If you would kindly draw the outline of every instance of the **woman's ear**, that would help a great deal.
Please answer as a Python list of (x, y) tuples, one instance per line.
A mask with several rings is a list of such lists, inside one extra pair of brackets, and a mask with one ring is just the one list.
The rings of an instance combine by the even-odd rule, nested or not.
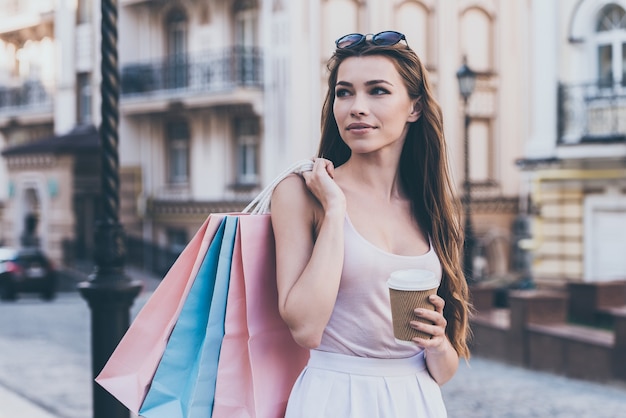
[(422, 112), (422, 103), (421, 96), (415, 100), (413, 104), (413, 109), (409, 115), (407, 122), (413, 122), (417, 121), (420, 117)]

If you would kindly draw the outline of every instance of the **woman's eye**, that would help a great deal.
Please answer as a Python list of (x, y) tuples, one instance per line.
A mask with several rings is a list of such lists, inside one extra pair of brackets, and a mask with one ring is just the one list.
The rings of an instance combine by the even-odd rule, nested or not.
[(375, 87), (371, 90), (371, 94), (376, 95), (390, 94), (388, 90), (381, 87)]
[(349, 91), (346, 89), (337, 89), (335, 93), (335, 96), (338, 97), (343, 97), (349, 95)]

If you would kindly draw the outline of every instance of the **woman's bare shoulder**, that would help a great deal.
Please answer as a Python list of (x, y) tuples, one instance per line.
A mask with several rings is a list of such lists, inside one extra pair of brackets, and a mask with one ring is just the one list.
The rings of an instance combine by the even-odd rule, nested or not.
[(317, 202), (308, 189), (303, 178), (297, 174), (293, 174), (288, 176), (279, 183), (273, 191), (271, 200), (272, 210), (275, 209), (280, 212), (285, 209), (308, 212), (313, 213)]

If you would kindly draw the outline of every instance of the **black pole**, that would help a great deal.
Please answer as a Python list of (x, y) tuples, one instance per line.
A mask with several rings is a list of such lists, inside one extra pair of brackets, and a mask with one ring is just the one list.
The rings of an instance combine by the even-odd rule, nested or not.
[[(124, 272), (125, 250), (123, 229), (119, 221), (119, 169), (118, 146), (118, 124), (119, 78), (117, 58), (117, 0), (101, 0), (102, 18), (101, 28), (102, 38), (101, 52), (102, 56), (101, 69), (102, 122), (100, 128), (101, 158), (101, 191), (102, 215), (95, 228), (95, 268), (88, 280), (79, 284), (81, 295), (86, 299), (91, 310), (91, 335), (92, 373), (94, 378), (98, 375), (128, 328), (130, 321), (130, 307), (141, 289), (141, 283), (128, 278)], [(93, 386), (93, 418), (127, 418), (131, 415), (126, 408), (94, 381)]]
[(463, 269), (465, 274), (466, 282), (471, 285), (474, 281), (473, 266), (473, 257), (475, 242), (471, 218), (471, 186), (469, 166), (469, 133), (470, 117), (468, 111), (468, 97), (464, 97), (464, 184), (464, 196), (463, 200), (464, 208), (465, 227), (464, 225), (465, 234), (463, 264)]

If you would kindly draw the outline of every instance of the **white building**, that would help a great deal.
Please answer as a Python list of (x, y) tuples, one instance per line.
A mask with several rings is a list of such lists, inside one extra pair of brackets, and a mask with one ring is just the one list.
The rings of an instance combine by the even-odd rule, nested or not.
[[(180, 250), (209, 212), (240, 209), (261, 187), (293, 161), (314, 156), (319, 138), (320, 111), (326, 87), (325, 63), (338, 37), (350, 32), (375, 33), (390, 28), (405, 33), (409, 44), (423, 58), (443, 109), (452, 165), (459, 188), (463, 181), (463, 108), (455, 75), (466, 55), (469, 66), (478, 73), (477, 87), (470, 100), (470, 177), (472, 182), (474, 223), (487, 257), (487, 274), (503, 274), (508, 271), (512, 220), (517, 215), (519, 195), (526, 190), (515, 161), (525, 156), (524, 141), (533, 135), (531, 119), (549, 117), (535, 109), (533, 51), (541, 41), (531, 41), (536, 19), (544, 21), (545, 2), (540, 1), (484, 0), (119, 0), (118, 39), (121, 89), (120, 112), (121, 219), (130, 238)], [(4, 203), (0, 239), (9, 245), (18, 245), (26, 213), (35, 212), (40, 220), (38, 232), (43, 246), (57, 261), (70, 260), (72, 255), (87, 256), (93, 247), (91, 226), (97, 217), (98, 195), (96, 133), (88, 127), (99, 124), (99, 9), (89, 0), (26, 1), (0, 0), (0, 146), (5, 150), (0, 172), (0, 199)], [(33, 84), (40, 93), (25, 102), (13, 100), (14, 92), (24, 93)], [(552, 26), (562, 16), (555, 11)], [(552, 101), (556, 109), (556, 84)], [(131, 257), (147, 255), (145, 250)]]
[(526, 159), (519, 163), (529, 181), (528, 191), (534, 222), (533, 239), (525, 244), (534, 251), (534, 275), (539, 282), (558, 285), (566, 281), (604, 281), (626, 278), (626, 245), (623, 238), (626, 230), (626, 0), (541, 1), (532, 1), (531, 19), (532, 23), (531, 66), (530, 134), (525, 153)]

